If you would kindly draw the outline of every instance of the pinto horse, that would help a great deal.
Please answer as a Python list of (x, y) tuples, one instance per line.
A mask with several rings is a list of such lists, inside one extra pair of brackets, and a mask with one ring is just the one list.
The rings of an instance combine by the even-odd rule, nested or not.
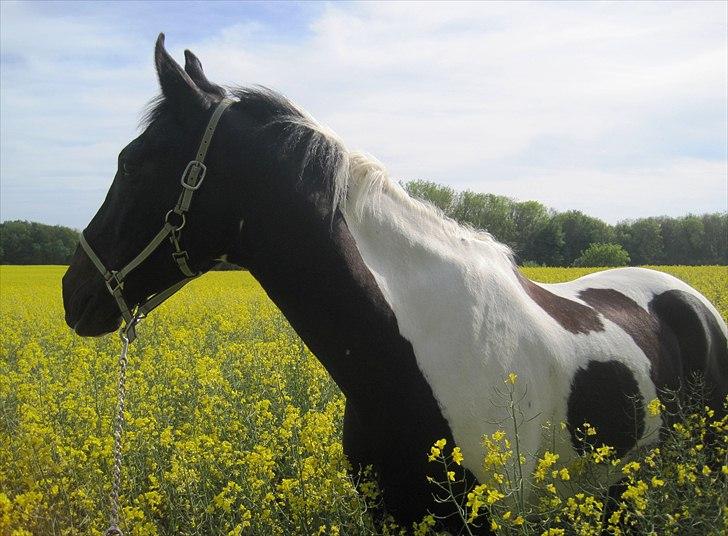
[[(510, 372), (517, 374), (524, 412), (533, 417), (518, 428), (520, 451), (534, 453), (555, 449), (563, 461), (581, 454), (577, 428), (588, 421), (596, 430), (595, 444), (612, 445), (620, 457), (641, 445), (658, 440), (662, 419), (645, 412), (645, 403), (683, 385), (694, 372), (703, 375), (709, 404), (719, 411), (728, 390), (728, 354), (725, 323), (708, 300), (684, 282), (663, 273), (639, 268), (616, 269), (590, 275), (565, 284), (541, 285), (519, 274), (509, 249), (485, 233), (460, 226), (429, 205), (410, 198), (379, 162), (361, 153), (350, 152), (336, 136), (279, 94), (261, 87), (225, 90), (207, 79), (197, 58), (187, 50), (184, 70), (167, 54), (161, 34), (155, 47), (155, 61), (162, 92), (149, 111), (142, 134), (120, 152), (117, 172), (104, 203), (83, 233), (85, 245), (77, 249), (62, 284), (67, 324), (81, 336), (99, 336), (119, 328), (124, 304), (132, 311), (150, 297), (213, 267), (221, 258), (249, 269), (347, 397), (342, 444), (353, 467), (374, 466), (388, 512), (405, 526), (431, 512), (442, 517), (444, 527), (457, 534), (461, 529), (449, 505), (434, 500), (426, 453), (440, 437), (460, 446), (466, 461), (457, 470), (457, 493), (486, 477), (482, 464), (481, 436), (509, 424), (504, 408), (493, 402), (493, 394)], [(190, 179), (189, 163), (215, 113), (214, 135), (206, 136), (205, 174)], [(544, 445), (542, 426), (565, 421), (571, 433), (555, 444)], [(184, 169), (182, 191), (194, 191), (195, 199), (170, 218)], [(142, 259), (138, 253), (153, 241), (161, 224), (173, 240), (158, 240)], [(531, 474), (535, 460), (527, 457), (523, 474)], [(117, 272), (137, 258), (122, 280)]]

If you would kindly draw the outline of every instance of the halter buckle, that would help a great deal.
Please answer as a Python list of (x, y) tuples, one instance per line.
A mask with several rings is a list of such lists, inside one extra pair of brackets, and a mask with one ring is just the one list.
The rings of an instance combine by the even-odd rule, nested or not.
[(207, 168), (203, 163), (197, 160), (191, 160), (187, 165), (181, 177), (181, 185), (185, 188), (193, 191), (198, 189), (201, 185), (206, 174)]
[(182, 250), (178, 251), (172, 252), (172, 256), (177, 263), (179, 264), (179, 259), (184, 259), (185, 262), (189, 261), (189, 256), (187, 251), (185, 250)]
[(117, 292), (120, 293), (123, 288), (124, 281), (118, 278), (118, 272), (112, 271), (109, 276), (105, 281), (106, 286), (110, 293), (115, 296)]

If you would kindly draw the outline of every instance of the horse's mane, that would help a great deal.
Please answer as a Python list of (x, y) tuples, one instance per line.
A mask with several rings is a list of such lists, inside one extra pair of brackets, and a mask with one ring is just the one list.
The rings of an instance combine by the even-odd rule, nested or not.
[[(314, 119), (310, 114), (278, 92), (263, 86), (228, 88), (229, 93), (257, 116), (267, 119), (263, 128), (278, 126), (282, 133), (282, 148), (284, 153), (302, 155), (298, 172), (302, 178), (309, 167), (316, 170), (330, 193), (333, 212), (338, 208), (350, 218), (361, 219), (367, 210), (377, 211), (382, 194), (386, 194), (398, 202), (414, 210), (418, 217), (440, 228), (446, 234), (458, 239), (468, 238), (490, 243), (509, 259), (513, 256), (510, 248), (496, 241), (490, 233), (461, 224), (450, 218), (429, 202), (411, 197), (402, 186), (392, 179), (384, 165), (374, 157), (360, 151), (349, 151), (344, 143), (331, 129)], [(148, 125), (166, 113), (165, 99), (161, 95), (150, 101), (143, 114), (142, 125)]]

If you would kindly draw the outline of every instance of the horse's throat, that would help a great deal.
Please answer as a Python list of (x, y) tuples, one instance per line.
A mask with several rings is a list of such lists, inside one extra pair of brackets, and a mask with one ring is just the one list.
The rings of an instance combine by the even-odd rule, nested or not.
[(363, 261), (361, 256), (343, 218), (337, 217), (331, 223), (314, 230), (309, 229), (287, 237), (287, 243), (280, 244), (274, 254), (261, 256), (251, 267), (251, 271), (303, 340), (325, 367), (348, 398), (365, 400), (374, 404), (376, 398), (386, 399), (389, 395), (385, 392), (396, 390), (398, 378), (404, 371), (392, 360), (393, 356), (412, 353), (411, 344), (400, 336), (396, 319), (371, 272)]

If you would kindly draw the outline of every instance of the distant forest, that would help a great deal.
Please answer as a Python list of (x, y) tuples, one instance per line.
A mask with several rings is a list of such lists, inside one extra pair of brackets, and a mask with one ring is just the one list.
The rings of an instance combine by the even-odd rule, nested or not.
[(728, 213), (691, 215), (675, 218), (663, 216), (624, 221), (613, 226), (579, 211), (557, 212), (536, 201), (519, 202), (507, 197), (470, 191), (460, 191), (429, 181), (417, 180), (401, 184), (411, 196), (431, 202), (449, 217), (478, 229), (486, 229), (498, 240), (509, 245), (515, 253), (519, 264), (557, 266), (668, 265), (728, 265)]
[(68, 264), (78, 242), (78, 231), (67, 227), (57, 225), (53, 226), (34, 222), (15, 220), (0, 223), (0, 264), (56, 264), (61, 265)]
[[(414, 197), (425, 200), (436, 206), (447, 216), (474, 228), (487, 230), (498, 240), (514, 249), (518, 263), (524, 265), (567, 266), (668, 265), (728, 265), (728, 213), (693, 215), (675, 218), (663, 216), (631, 220), (612, 225), (578, 211), (557, 212), (536, 201), (516, 201), (508, 197), (453, 189), (430, 181), (416, 180), (401, 184)], [(0, 223), (0, 264), (68, 264), (77, 244), (78, 231), (69, 228), (24, 221), (7, 221)]]

